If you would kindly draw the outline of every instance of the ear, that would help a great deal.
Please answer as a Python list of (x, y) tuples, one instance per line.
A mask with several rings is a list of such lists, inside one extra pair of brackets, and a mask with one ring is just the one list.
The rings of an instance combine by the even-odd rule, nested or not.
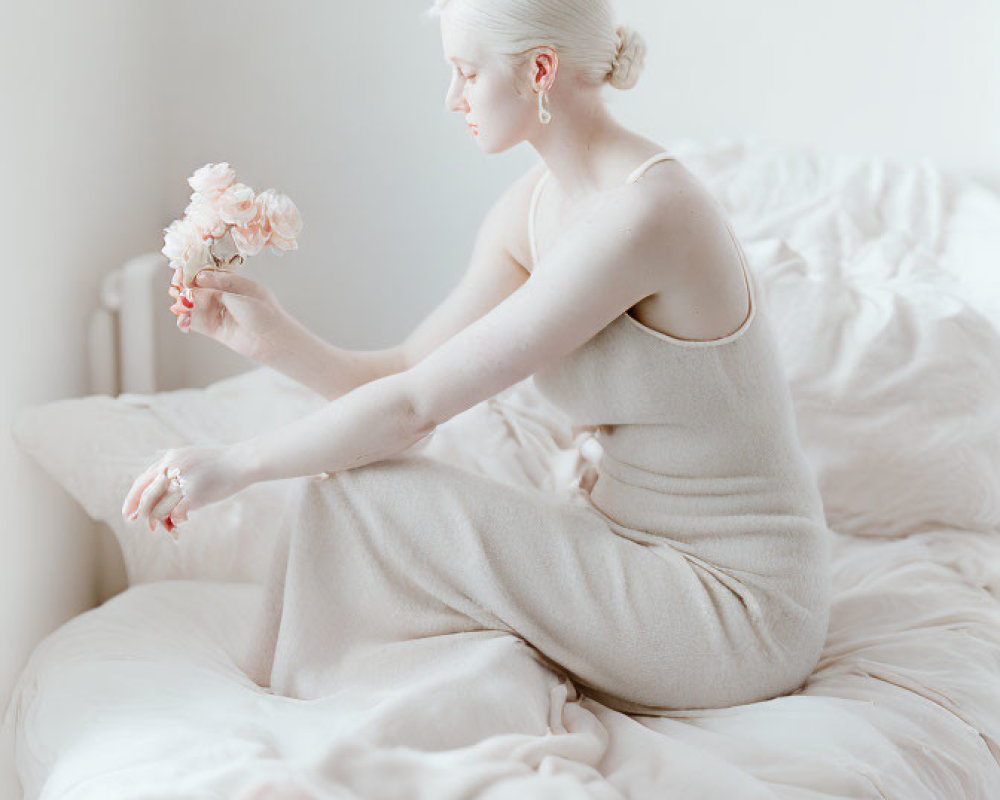
[(534, 54), (532, 62), (532, 83), (537, 91), (550, 91), (558, 68), (558, 58), (554, 50), (548, 47), (542, 47)]

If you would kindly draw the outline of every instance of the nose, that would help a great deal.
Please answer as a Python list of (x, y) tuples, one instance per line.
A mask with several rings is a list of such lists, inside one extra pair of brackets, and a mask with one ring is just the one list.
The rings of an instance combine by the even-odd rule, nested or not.
[(459, 84), (459, 80), (453, 79), (446, 94), (445, 103), (447, 110), (456, 111), (469, 112), (469, 106), (464, 95), (464, 91), (456, 90)]

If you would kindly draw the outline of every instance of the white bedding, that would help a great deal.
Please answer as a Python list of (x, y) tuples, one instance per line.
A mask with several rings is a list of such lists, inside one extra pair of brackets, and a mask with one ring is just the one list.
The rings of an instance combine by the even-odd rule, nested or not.
[[(154, 548), (124, 547), (132, 588), (56, 631), (37, 647), (20, 678), (6, 718), (27, 800), (151, 800), (155, 798), (487, 798), (889, 798), (903, 800), (1000, 797), (1000, 284), (1000, 195), (946, 178), (930, 167), (690, 144), (673, 148), (702, 177), (730, 214), (767, 297), (780, 336), (803, 443), (818, 475), (829, 526), (835, 531), (832, 620), (820, 665), (800, 693), (729, 709), (685, 711), (666, 718), (628, 716), (577, 695), (520, 640), (493, 631), (403, 642), (394, 673), (365, 675), (324, 701), (297, 701), (263, 691), (242, 672), (261, 586), (204, 578), (221, 572), (217, 551), (269, 533), (252, 527), (205, 532), (198, 558), (174, 559), (169, 569), (198, 568), (198, 580), (158, 580)], [(510, 480), (561, 493), (580, 476), (579, 454), (557, 435), (560, 426), (521, 387), (460, 420), (427, 451)], [(227, 384), (255, 420), (277, 394), (237, 392), (241, 386), (276, 387), (263, 372)], [(41, 439), (57, 408), (23, 429), (35, 452), (54, 449)], [(499, 438), (506, 446), (490, 461), (460, 443)], [(154, 407), (189, 402), (188, 396), (161, 394)], [(251, 560), (241, 570), (255, 576), (264, 565)], [(89, 484), (63, 478), (70, 490)]]
[(168, 580), (136, 586), (60, 628), (35, 651), (16, 692), (17, 758), (27, 797), (48, 800), (134, 800), (158, 798), (492, 798), (817, 798), (991, 798), (1000, 796), (1000, 538), (962, 531), (942, 531), (886, 541), (837, 535), (831, 628), (823, 661), (802, 692), (760, 703), (662, 718), (628, 716), (574, 695), (516, 639), (491, 633), (480, 638), (462, 634), (401, 644), (398, 674), (372, 676), (368, 684), (322, 701), (293, 700), (265, 693), (242, 674), (240, 660), (260, 588), (254, 584)]

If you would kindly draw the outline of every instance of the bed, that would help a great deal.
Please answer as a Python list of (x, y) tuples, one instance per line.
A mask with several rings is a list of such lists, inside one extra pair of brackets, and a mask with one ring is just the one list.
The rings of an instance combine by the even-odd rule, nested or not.
[[(406, 643), (396, 674), (356, 681), (328, 699), (305, 701), (278, 696), (250, 681), (245, 670), (274, 533), (295, 479), (260, 484), (192, 516), (179, 541), (122, 525), (119, 511), (124, 492), (155, 451), (184, 443), (237, 441), (318, 408), (324, 400), (274, 370), (257, 366), (197, 388), (166, 388), (172, 342), (160, 322), (168, 271), (159, 254), (142, 254), (110, 274), (90, 334), (95, 393), (26, 409), (15, 423), (15, 440), (106, 529), (124, 569), (124, 590), (59, 628), (36, 646), (17, 684), (3, 721), (27, 800), (414, 798), (984, 798), (1000, 795), (1000, 191), (932, 164), (769, 146), (757, 141), (672, 141), (671, 148), (715, 195), (739, 235), (779, 334), (802, 442), (818, 478), (834, 543), (832, 615), (823, 654), (808, 682), (788, 696), (724, 709), (680, 709), (664, 718), (624, 714), (604, 707), (554, 672), (521, 640), (491, 632)], [(535, 391), (530, 378), (449, 420), (421, 453), (533, 490), (571, 496), (590, 465), (586, 439)]]

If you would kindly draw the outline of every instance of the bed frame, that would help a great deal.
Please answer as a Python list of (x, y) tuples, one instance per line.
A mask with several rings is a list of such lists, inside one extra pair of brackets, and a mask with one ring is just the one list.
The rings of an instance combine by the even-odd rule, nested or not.
[(156, 379), (155, 336), (153, 320), (149, 310), (153, 308), (153, 294), (155, 279), (163, 277), (165, 259), (160, 254), (146, 254), (132, 259), (105, 276), (100, 286), (99, 304), (89, 320), (88, 349), (90, 361), (90, 385), (92, 393), (116, 396), (122, 392), (150, 393), (155, 391), (158, 384)]
[(199, 335), (181, 334), (176, 327), (176, 319), (169, 309), (172, 301), (167, 291), (172, 273), (167, 260), (160, 252), (137, 255), (106, 275), (100, 286), (98, 306), (91, 316), (88, 333), (90, 393), (116, 396), (122, 393), (150, 393), (190, 387), (203, 387), (215, 381), (255, 368), (255, 364)]
[[(91, 314), (88, 331), (89, 382), (91, 394), (105, 394), (113, 397), (130, 393), (145, 394), (182, 388), (204, 386), (219, 379), (255, 368), (253, 363), (241, 358), (220, 345), (213, 347), (204, 337), (180, 334), (173, 315), (168, 311), (172, 300), (167, 292), (171, 271), (162, 253), (146, 253), (132, 258), (105, 276), (100, 286), (98, 307)], [(127, 577), (119, 545), (111, 527), (96, 521), (98, 604), (127, 589)]]

